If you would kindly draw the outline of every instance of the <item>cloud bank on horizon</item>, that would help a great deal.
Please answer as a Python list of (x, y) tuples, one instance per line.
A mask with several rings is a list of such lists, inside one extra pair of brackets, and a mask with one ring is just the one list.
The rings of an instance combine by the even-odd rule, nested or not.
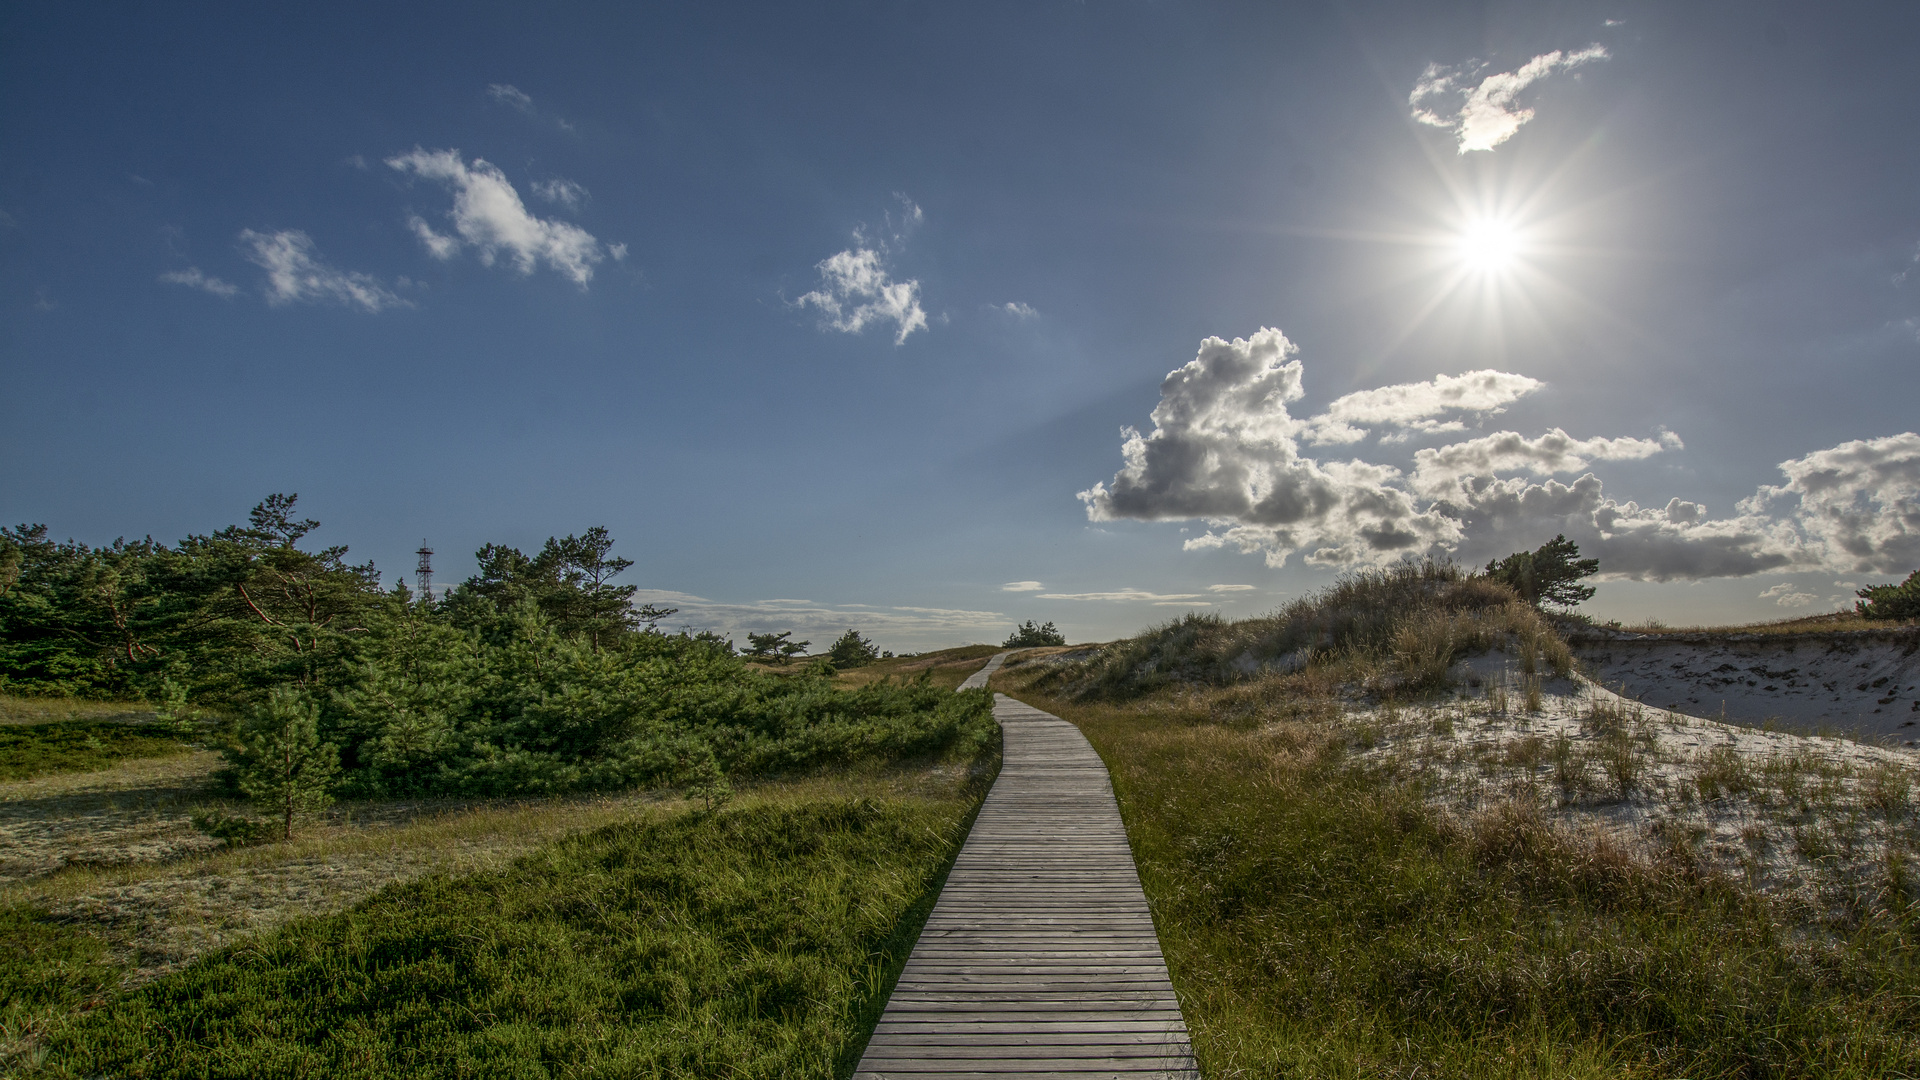
[(1207, 338), (1192, 361), (1167, 375), (1149, 434), (1123, 429), (1123, 466), (1112, 478), (1080, 493), (1090, 520), (1202, 520), (1209, 531), (1184, 543), (1187, 550), (1232, 546), (1278, 567), (1296, 552), (1309, 564), (1334, 568), (1385, 563), (1409, 556), (1447, 555), (1469, 563), (1532, 547), (1560, 532), (1600, 559), (1606, 577), (1666, 581), (1820, 569), (1846, 573), (1891, 573), (1920, 563), (1920, 433), (1849, 442), (1779, 464), (1786, 483), (1762, 486), (1729, 517), (1712, 518), (1704, 505), (1677, 497), (1655, 508), (1609, 498), (1589, 464), (1641, 459), (1684, 449), (1679, 436), (1577, 438), (1557, 427), (1532, 438), (1506, 430), (1412, 453), (1411, 469), (1359, 458), (1325, 459), (1303, 453), (1302, 444), (1353, 445), (1373, 434), (1382, 447), (1417, 435), (1463, 430), (1466, 418), (1484, 419), (1546, 384), (1524, 376), (1488, 370), (1359, 392), (1338, 399), (1322, 414), (1296, 419), (1287, 406), (1304, 395), (1302, 362), (1281, 330), (1267, 328), (1244, 339)]
[(1534, 109), (1514, 105), (1521, 91), (1551, 75), (1610, 57), (1605, 48), (1597, 43), (1569, 53), (1557, 50), (1536, 56), (1514, 71), (1487, 75), (1476, 84), (1471, 81), (1488, 67), (1479, 61), (1451, 67), (1430, 63), (1417, 81), (1407, 101), (1416, 122), (1452, 131), (1458, 140), (1458, 153), (1463, 155), (1471, 151), (1490, 151), (1510, 138), (1535, 115)]

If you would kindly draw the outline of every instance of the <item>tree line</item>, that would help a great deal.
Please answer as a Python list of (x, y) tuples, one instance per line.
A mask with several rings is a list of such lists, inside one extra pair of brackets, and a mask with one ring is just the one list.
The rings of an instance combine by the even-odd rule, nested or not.
[(0, 693), (143, 697), (179, 723), (197, 723), (228, 751), (228, 783), (273, 810), (284, 826), (339, 792), (359, 796), (546, 793), (670, 783), (724, 798), (727, 776), (807, 768), (844, 759), (939, 753), (985, 744), (993, 726), (986, 705), (920, 684), (884, 684), (843, 692), (829, 686), (830, 667), (782, 678), (755, 672), (717, 634), (661, 633), (656, 625), (673, 610), (632, 603), (637, 588), (614, 580), (634, 564), (611, 553), (615, 542), (604, 527), (550, 540), (536, 553), (490, 543), (477, 552), (478, 571), (444, 596), (416, 595), (402, 581), (384, 589), (372, 564), (351, 562), (346, 548), (303, 545), (320, 523), (297, 515), (295, 495), (272, 495), (252, 509), (246, 523), (165, 545), (148, 538), (97, 547), (49, 540), (45, 525), (0, 528)]

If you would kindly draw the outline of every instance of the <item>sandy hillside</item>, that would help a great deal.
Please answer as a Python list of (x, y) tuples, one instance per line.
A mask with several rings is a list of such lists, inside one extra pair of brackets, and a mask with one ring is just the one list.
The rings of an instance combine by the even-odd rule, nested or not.
[(1905, 629), (1789, 634), (1693, 633), (1640, 633), (1598, 630), (1581, 632), (1571, 638), (1575, 653), (1595, 680), (1646, 704), (1702, 717), (1718, 717), (1752, 726), (1771, 720), (1806, 728), (1824, 727), (1903, 742), (1920, 740), (1920, 630)]

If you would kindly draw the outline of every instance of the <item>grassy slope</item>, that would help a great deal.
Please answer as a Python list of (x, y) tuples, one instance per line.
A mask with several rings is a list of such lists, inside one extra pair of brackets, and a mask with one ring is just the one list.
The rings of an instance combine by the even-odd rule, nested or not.
[(965, 678), (981, 668), (991, 656), (1004, 650), (1000, 646), (984, 645), (971, 645), (905, 658), (890, 658), (841, 672), (836, 678), (836, 685), (850, 688), (889, 679), (910, 680), (925, 676), (934, 685), (948, 690), (956, 689)]
[[(801, 801), (759, 797), (714, 815), (663, 812), (561, 841), (498, 871), (455, 877), (438, 875), (388, 888), (343, 914), (300, 922), (245, 946), (225, 949), (52, 1033), (44, 1076), (208, 1077), (273, 1075), (384, 1076), (832, 1076), (849, 1072), (977, 804), (982, 785), (915, 799), (820, 799), (816, 782)], [(0, 990), (21, 1004), (101, 994), (113, 974), (92, 942), (16, 909), (0, 929)]]
[(1513, 814), (1456, 822), (1426, 807), (1417, 788), (1350, 765), (1331, 701), (1222, 691), (1158, 695), (1122, 704), (1082, 704), (1037, 693), (1027, 671), (1014, 666), (995, 686), (1077, 723), (1108, 762), (1173, 975), (1207, 1076), (1395, 1077), (1870, 1077), (1920, 1074), (1920, 914), (1904, 891), (1887, 897), (1893, 916), (1858, 921), (1842, 934), (1796, 925), (1730, 883), (1695, 876), (1683, 862), (1649, 864)]
[(0, 724), (0, 781), (21, 780), (61, 772), (82, 772), (104, 769), (124, 759), (165, 756), (184, 752), (191, 748), (161, 724), (131, 724), (99, 720), (59, 720), (40, 723)]

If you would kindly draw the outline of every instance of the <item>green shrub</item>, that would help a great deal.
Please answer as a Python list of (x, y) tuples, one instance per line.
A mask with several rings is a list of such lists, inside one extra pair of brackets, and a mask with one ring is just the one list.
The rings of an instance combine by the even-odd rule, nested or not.
[(1916, 570), (1898, 585), (1870, 586), (1858, 590), (1856, 595), (1861, 598), (1856, 604), (1856, 609), (1861, 616), (1870, 619), (1907, 619), (1920, 618), (1920, 570)]

